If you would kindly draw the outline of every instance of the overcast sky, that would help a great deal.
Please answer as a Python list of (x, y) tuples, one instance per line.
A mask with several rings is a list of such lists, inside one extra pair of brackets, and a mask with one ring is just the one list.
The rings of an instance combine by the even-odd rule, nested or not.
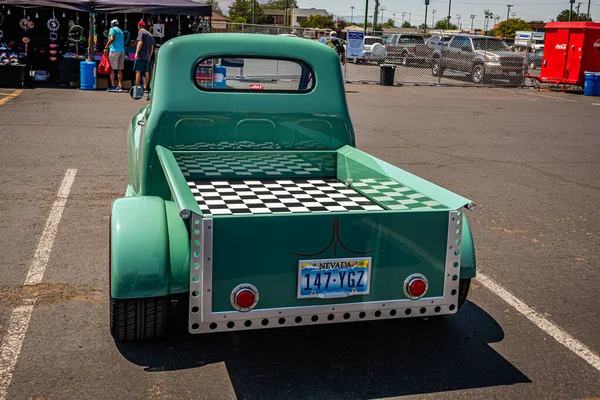
[[(475, 15), (474, 22), (474, 28), (482, 28), (484, 21), (484, 10), (488, 9), (496, 15), (500, 15), (502, 20), (506, 19), (507, 9), (506, 5), (511, 4), (515, 6), (510, 11), (516, 13), (516, 17), (529, 21), (534, 20), (548, 21), (558, 15), (563, 10), (569, 8), (569, 0), (549, 0), (545, 1), (537, 0), (452, 0), (451, 14), (453, 23), (457, 23), (457, 14), (461, 14), (461, 24), (464, 29), (470, 28), (470, 15)], [(365, 0), (297, 0), (300, 8), (324, 8), (329, 12), (349, 20), (351, 16), (350, 6), (354, 6), (354, 21), (364, 21)], [(409, 20), (409, 12), (412, 24), (418, 25), (424, 22), (425, 11), (424, 0), (380, 0), (380, 4), (386, 8), (383, 15), (385, 20), (392, 17), (395, 12), (397, 24), (402, 22), (402, 13), (406, 12), (405, 21)], [(448, 16), (448, 0), (431, 0), (428, 12), (428, 25), (430, 25), (433, 17), (432, 10), (436, 9), (435, 20)], [(592, 0), (591, 13), (595, 21), (600, 20), (600, 0)], [(580, 12), (587, 12), (588, 0), (576, 0), (575, 7), (581, 2)], [(369, 15), (373, 15), (375, 0), (369, 0)], [(232, 0), (220, 0), (221, 5), (225, 10)], [(259, 2), (266, 2), (266, 0), (259, 0)]]

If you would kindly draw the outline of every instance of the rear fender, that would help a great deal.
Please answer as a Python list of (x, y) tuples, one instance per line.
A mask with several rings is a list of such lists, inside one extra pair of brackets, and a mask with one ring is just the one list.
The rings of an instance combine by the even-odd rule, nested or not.
[(463, 221), (463, 225), (461, 253), (461, 263), (460, 278), (463, 279), (474, 278), (476, 275), (476, 261), (475, 250), (471, 230), (466, 216), (464, 216)]
[(116, 199), (112, 205), (111, 222), (110, 261), (111, 296), (116, 299), (139, 298), (155, 297), (168, 295), (170, 291), (170, 271), (168, 230), (164, 202), (160, 197), (129, 197)]

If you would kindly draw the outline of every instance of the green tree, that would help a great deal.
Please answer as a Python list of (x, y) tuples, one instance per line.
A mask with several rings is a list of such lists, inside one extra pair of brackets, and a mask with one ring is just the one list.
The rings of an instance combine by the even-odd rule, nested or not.
[(300, 22), (300, 26), (306, 28), (334, 29), (335, 25), (334, 18), (330, 15), (326, 16), (318, 15), (311, 15)]
[[(239, 17), (245, 18), (251, 24), (253, 20), (253, 10), (254, 12), (254, 23), (260, 24), (268, 22), (267, 18), (264, 13), (264, 10), (261, 4), (256, 0), (235, 0), (229, 7), (229, 14), (230, 18), (235, 19)], [(252, 9), (254, 4), (254, 10)]]
[(423, 24), (419, 25), (419, 29), (428, 29), (428, 27), (425, 23), (421, 23)]
[[(574, 10), (571, 14), (571, 21), (592, 21), (592, 18), (588, 19), (586, 13), (581, 13), (578, 15)], [(568, 9), (564, 9), (556, 18), (556, 20), (560, 22), (568, 22), (569, 20), (569, 16), (570, 10)]]
[(344, 19), (340, 17), (339, 16), (336, 20), (336, 27), (335, 29), (339, 32), (341, 32), (347, 25), (347, 21)]
[(506, 21), (502, 21), (498, 24), (497, 28), (491, 31), (492, 35), (505, 37), (503, 36), (506, 34), (508, 38), (515, 38), (515, 31), (532, 31), (531, 26), (525, 21), (521, 19), (508, 19), (508, 32), (506, 33)]
[(435, 29), (448, 30), (456, 30), (458, 27), (455, 25), (451, 23), (448, 26), (448, 21), (444, 19), (442, 20), (438, 20), (435, 25)]
[(407, 21), (405, 21), (401, 26), (401, 28), (411, 28), (411, 24)]
[(231, 21), (234, 23), (243, 24), (247, 23), (247, 19), (245, 17), (241, 16), (237, 16)]
[(393, 19), (388, 19), (384, 24), (383, 22), (383, 27), (386, 28), (390, 28), (395, 27), (395, 23)]
[(223, 15), (223, 12), (221, 8), (220, 9), (219, 1), (217, 0), (205, 0), (204, 3), (211, 6), (213, 12), (217, 13), (218, 14)]
[(287, 8), (298, 8), (297, 0), (268, 0), (266, 4), (263, 5), (264, 9), (267, 9), (284, 10), (287, 2)]

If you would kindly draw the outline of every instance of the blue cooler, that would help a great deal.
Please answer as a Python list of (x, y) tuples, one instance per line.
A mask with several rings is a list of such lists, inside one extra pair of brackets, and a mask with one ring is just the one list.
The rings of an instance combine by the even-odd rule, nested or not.
[(213, 78), (214, 88), (225, 88), (227, 87), (226, 82), (226, 68), (222, 66), (218, 65), (215, 65), (213, 71)]
[(600, 85), (598, 80), (600, 77), (597, 73), (593, 72), (585, 72), (584, 75), (585, 79), (584, 88), (584, 96), (600, 96)]
[(86, 61), (82, 61), (80, 64), (80, 90), (96, 90), (96, 63), (91, 61), (90, 62)]

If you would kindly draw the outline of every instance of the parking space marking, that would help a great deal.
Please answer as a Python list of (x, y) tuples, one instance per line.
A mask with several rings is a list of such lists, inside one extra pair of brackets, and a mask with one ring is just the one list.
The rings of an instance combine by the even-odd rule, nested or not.
[(577, 102), (576, 100), (561, 98), (552, 96), (544, 95), (540, 94), (536, 92), (537, 93), (527, 93), (530, 95), (539, 96), (537, 97), (542, 97), (559, 101), (572, 102)]
[(15, 91), (9, 94), (2, 94), (6, 97), (1, 98), (0, 101), (0, 105), (2, 105), (9, 101), (11, 99), (20, 95), (23, 91), (24, 90), (15, 90)]
[[(30, 320), (36, 299), (35, 295), (31, 298), (25, 300), (23, 305), (14, 309), (11, 315), (7, 331), (0, 347), (0, 400), (6, 400), (13, 372), (16, 365)], [(36, 285), (41, 283), (53, 245), (61, 217), (74, 180), (78, 169), (68, 169), (65, 175), (39, 241), (24, 285)]]
[(478, 272), (476, 277), (477, 281), (483, 285), (515, 309), (551, 337), (581, 358), (597, 370), (600, 371), (600, 357), (584, 344), (573, 337), (561, 328), (550, 321), (520, 300), (512, 294), (482, 273)]

